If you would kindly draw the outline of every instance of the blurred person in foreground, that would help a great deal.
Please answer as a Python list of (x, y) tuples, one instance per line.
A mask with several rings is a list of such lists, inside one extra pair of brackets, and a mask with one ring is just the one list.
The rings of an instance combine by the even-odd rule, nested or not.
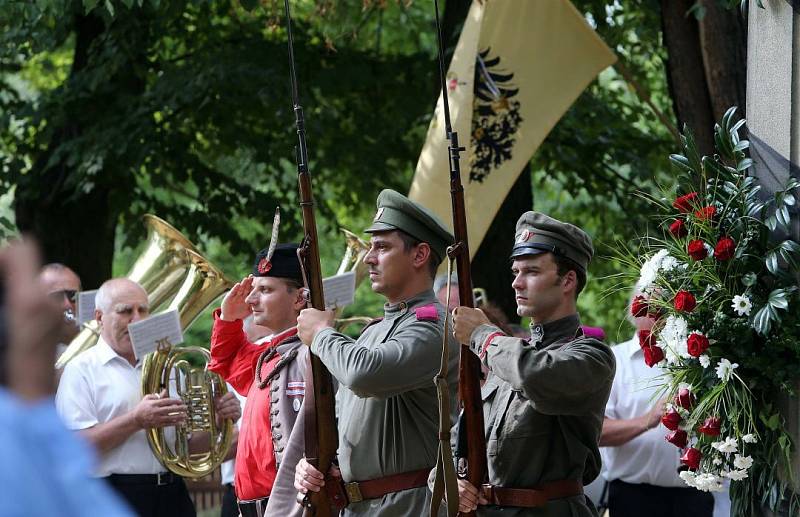
[(101, 515), (106, 516), (133, 516), (131, 512), (105, 483), (90, 476), (95, 460), (93, 452), (60, 422), (52, 399), (55, 389), (54, 365), (56, 346), (70, 330), (63, 317), (62, 307), (48, 296), (48, 290), (37, 277), (38, 255), (31, 243), (18, 243), (0, 250), (0, 379), (0, 454), (3, 458), (0, 468), (0, 485), (5, 496), (0, 499), (0, 515), (12, 517)]
[[(186, 424), (187, 408), (181, 400), (169, 397), (166, 389), (160, 394), (141, 395), (142, 360), (136, 358), (127, 325), (149, 317), (148, 295), (139, 284), (127, 278), (116, 278), (104, 282), (97, 293), (95, 316), (100, 325), (100, 338), (97, 345), (79, 355), (66, 365), (57, 391), (56, 406), (67, 427), (76, 431), (94, 446), (102, 458), (95, 474), (106, 479), (133, 507), (141, 517), (193, 517), (196, 513), (183, 479), (165, 468), (150, 448), (145, 429), (164, 428), (168, 440), (172, 440), (174, 426)], [(219, 419), (238, 419), (241, 413), (238, 401), (231, 392), (214, 401)], [(191, 452), (201, 452), (209, 447), (207, 435), (195, 433), (189, 441)]]

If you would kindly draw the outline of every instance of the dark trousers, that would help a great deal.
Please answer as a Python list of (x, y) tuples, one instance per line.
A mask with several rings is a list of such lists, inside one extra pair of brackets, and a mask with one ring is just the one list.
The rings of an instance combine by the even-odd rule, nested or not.
[(233, 484), (229, 483), (224, 485), (224, 491), (222, 500), (221, 517), (239, 517), (239, 511), (237, 501)]
[(608, 501), (610, 517), (713, 517), (714, 499), (710, 493), (700, 491), (690, 487), (678, 487), (672, 488), (655, 486), (647, 484), (631, 484), (618, 480), (614, 480), (609, 484)]
[(140, 517), (196, 517), (196, 512), (183, 479), (176, 476), (170, 484), (159, 485), (152, 483), (133, 483), (120, 476), (111, 476), (106, 478), (110, 484), (128, 503)]

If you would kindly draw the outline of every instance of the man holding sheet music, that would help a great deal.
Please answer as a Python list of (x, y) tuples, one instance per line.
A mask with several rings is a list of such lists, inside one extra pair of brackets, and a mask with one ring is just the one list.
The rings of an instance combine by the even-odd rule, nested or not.
[[(149, 317), (148, 295), (140, 285), (125, 277), (106, 281), (97, 292), (95, 317), (100, 324), (100, 339), (96, 346), (78, 356), (65, 367), (56, 398), (57, 410), (68, 428), (78, 431), (96, 448), (100, 456), (100, 462), (95, 474), (106, 479), (128, 502), (140, 516), (195, 516), (195, 510), (183, 480), (165, 469), (151, 451), (144, 429), (180, 425), (186, 420), (187, 409), (180, 400), (168, 398), (166, 392), (141, 397), (141, 361), (135, 356), (128, 326)], [(237, 419), (241, 411), (234, 394), (230, 393), (216, 401), (219, 417)]]
[[(296, 491), (291, 487), (294, 469), (304, 447), (302, 425), (294, 425), (300, 415), (305, 392), (305, 378), (308, 350), (297, 338), (297, 316), (306, 304), (296, 244), (281, 244), (261, 251), (256, 255), (252, 274), (238, 283), (227, 293), (220, 308), (214, 312), (214, 324), (211, 339), (211, 361), (209, 369), (218, 373), (239, 393), (247, 397), (241, 422), (236, 455), (234, 487), (242, 517), (271, 515), (287, 517), (302, 515), (302, 508), (295, 501)], [(254, 324), (270, 329), (270, 334), (254, 343), (247, 339), (242, 321), (252, 314)]]

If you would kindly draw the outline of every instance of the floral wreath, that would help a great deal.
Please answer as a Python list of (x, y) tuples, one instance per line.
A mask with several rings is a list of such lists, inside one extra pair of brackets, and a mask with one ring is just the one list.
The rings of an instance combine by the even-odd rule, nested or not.
[[(793, 193), (800, 185), (795, 178), (775, 194), (767, 195), (748, 172), (754, 162), (744, 154), (750, 143), (738, 137), (745, 120), (734, 121), (735, 108), (730, 108), (715, 129), (716, 155), (700, 157), (690, 130), (682, 136), (683, 154), (670, 155), (670, 161), (682, 171), (679, 195), (650, 200), (659, 207), (659, 236), (649, 235), (641, 239), (638, 249), (622, 249), (617, 257), (631, 271), (623, 275), (630, 286), (638, 272), (637, 293), (630, 306), (633, 317), (651, 316), (656, 321), (652, 330), (637, 333), (647, 366), (663, 368), (666, 394), (670, 400), (661, 422), (669, 431), (665, 439), (682, 450), (680, 477), (690, 486), (705, 491), (722, 491), (729, 479), (733, 516), (761, 515), (764, 507), (774, 511), (787, 504), (791, 515), (800, 515), (800, 499), (792, 490), (791, 457), (793, 446), (776, 402), (781, 394), (793, 395), (800, 372), (800, 316), (797, 281), (800, 270), (800, 244), (790, 238), (790, 211), (798, 201)], [(640, 257), (649, 257), (642, 265)]]

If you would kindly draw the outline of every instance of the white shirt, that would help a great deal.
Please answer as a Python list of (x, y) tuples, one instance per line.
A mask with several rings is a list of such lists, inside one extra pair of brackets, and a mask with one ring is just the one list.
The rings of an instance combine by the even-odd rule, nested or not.
[[(664, 487), (684, 487), (688, 486), (678, 476), (677, 470), (680, 464), (680, 449), (665, 441), (665, 436), (670, 431), (660, 424), (622, 445), (614, 447), (600, 447), (604, 465), (604, 477), (610, 481), (618, 479), (628, 483), (643, 483)], [(664, 372), (657, 366), (650, 368), (645, 364), (643, 352), (639, 346), (638, 337), (613, 347), (616, 363), (616, 372), (605, 414), (609, 419), (631, 419), (647, 413), (659, 399), (664, 381)]]
[[(141, 385), (141, 360), (134, 367), (124, 358), (120, 356), (101, 338), (96, 346), (80, 354), (66, 365), (58, 387), (56, 398), (56, 409), (68, 429), (75, 430), (87, 429), (130, 412), (142, 400)], [(103, 455), (95, 473), (99, 478), (114, 474), (152, 474), (167, 471), (154, 455), (150, 447), (144, 429), (129, 436), (125, 442)], [(168, 440), (174, 433), (174, 428), (165, 428)]]

